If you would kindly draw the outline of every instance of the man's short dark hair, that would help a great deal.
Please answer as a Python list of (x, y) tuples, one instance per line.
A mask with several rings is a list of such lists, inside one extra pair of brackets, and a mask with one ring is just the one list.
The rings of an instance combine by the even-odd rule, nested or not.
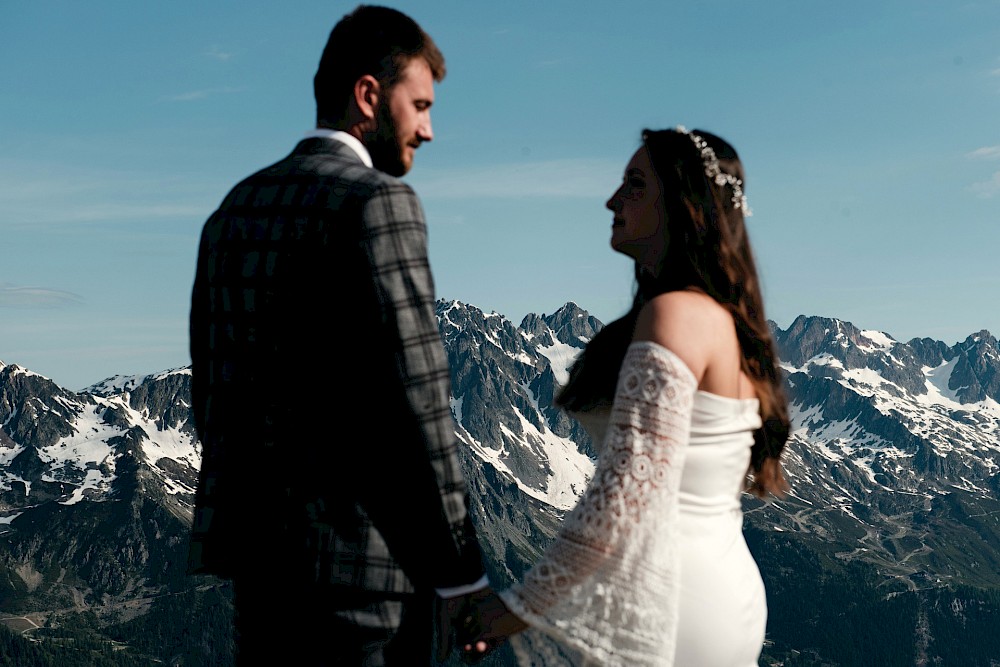
[(355, 81), (367, 74), (375, 77), (383, 87), (389, 88), (397, 82), (402, 72), (413, 58), (422, 58), (427, 62), (435, 81), (442, 81), (446, 72), (444, 57), (432, 39), (412, 18), (401, 12), (387, 7), (361, 4), (341, 19), (332, 29), (313, 81), (318, 120), (334, 120), (343, 118)]

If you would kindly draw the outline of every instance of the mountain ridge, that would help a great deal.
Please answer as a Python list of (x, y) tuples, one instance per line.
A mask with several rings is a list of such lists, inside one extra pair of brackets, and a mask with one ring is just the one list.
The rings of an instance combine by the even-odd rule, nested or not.
[[(793, 490), (787, 498), (765, 503), (745, 496), (746, 534), (764, 575), (771, 603), (766, 664), (850, 664), (856, 646), (816, 631), (817, 626), (849, 632), (820, 600), (804, 607), (793, 598), (815, 595), (798, 587), (811, 577), (826, 582), (830, 598), (855, 607), (859, 620), (892, 608), (898, 622), (887, 664), (901, 656), (930, 660), (956, 654), (941, 648), (957, 617), (949, 608), (960, 606), (968, 625), (1000, 619), (1000, 603), (992, 597), (1000, 587), (1000, 475), (1000, 358), (995, 337), (983, 329), (952, 345), (923, 337), (900, 343), (884, 332), (860, 329), (842, 320), (802, 315), (785, 330), (772, 323), (790, 396), (793, 428), (785, 460)], [(108, 377), (79, 392), (68, 392), (40, 374), (0, 361), (0, 540), (0, 615), (35, 614), (39, 620), (94, 613), (101, 637), (195, 609), (224, 610), (211, 622), (225, 624), (226, 583), (187, 577), (183, 569), (193, 493), (201, 458), (190, 412), (190, 371), (186, 366), (146, 375)], [(594, 448), (582, 426), (551, 404), (572, 360), (603, 324), (572, 301), (550, 314), (528, 314), (518, 323), (460, 302), (440, 300), (435, 307), (452, 375), (452, 405), (474, 512), (484, 544), (491, 580), (499, 587), (521, 576), (549, 541), (593, 472)], [(186, 648), (189, 664), (225, 664), (227, 644), (207, 648), (204, 640)], [(165, 610), (168, 599), (208, 600), (191, 603), (186, 611)], [(133, 648), (145, 641), (136, 633), (126, 637)], [(981, 649), (1000, 661), (991, 644)]]

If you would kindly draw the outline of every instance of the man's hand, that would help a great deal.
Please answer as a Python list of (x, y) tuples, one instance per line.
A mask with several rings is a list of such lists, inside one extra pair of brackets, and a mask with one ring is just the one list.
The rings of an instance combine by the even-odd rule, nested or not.
[(481, 632), (480, 616), (477, 610), (479, 606), (489, 600), (494, 599), (502, 605), (492, 588), (487, 587), (478, 591), (455, 597), (447, 598), (435, 597), (438, 642), (437, 649), (437, 662), (444, 662), (458, 645), (464, 646), (474, 640)]
[(479, 600), (472, 615), (475, 620), (473, 624), (477, 630), (476, 634), (467, 641), (461, 642), (463, 661), (469, 664), (474, 664), (503, 644), (510, 636), (524, 630), (528, 627), (525, 622), (509, 610), (500, 597), (494, 593)]

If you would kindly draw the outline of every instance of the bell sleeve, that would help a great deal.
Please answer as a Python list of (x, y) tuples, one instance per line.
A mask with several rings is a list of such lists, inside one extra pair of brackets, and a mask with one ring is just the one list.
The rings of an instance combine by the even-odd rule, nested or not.
[(536, 564), (525, 574), (523, 581), (500, 593), (510, 609), (530, 625), (510, 641), (520, 664), (542, 667), (586, 664), (670, 667), (673, 663), (679, 594), (678, 525), (678, 489), (689, 437), (696, 377), (676, 354), (651, 340), (631, 343), (622, 364), (603, 446), (594, 474), (576, 506), (566, 516), (559, 533)]

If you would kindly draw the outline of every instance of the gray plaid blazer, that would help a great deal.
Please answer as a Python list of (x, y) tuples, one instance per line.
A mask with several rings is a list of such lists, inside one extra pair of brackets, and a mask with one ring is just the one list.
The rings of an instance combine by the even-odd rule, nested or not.
[(188, 572), (233, 577), (241, 574), (284, 577), (289, 585), (328, 586), (349, 590), (400, 593), (469, 584), (483, 575), (482, 555), (470, 516), (450, 403), (450, 375), (434, 312), (434, 289), (426, 248), (426, 227), (420, 202), (408, 184), (363, 164), (352, 150), (334, 139), (314, 138), (302, 140), (288, 157), (238, 183), (203, 226), (189, 317), (193, 412), (204, 455), (197, 490)]

